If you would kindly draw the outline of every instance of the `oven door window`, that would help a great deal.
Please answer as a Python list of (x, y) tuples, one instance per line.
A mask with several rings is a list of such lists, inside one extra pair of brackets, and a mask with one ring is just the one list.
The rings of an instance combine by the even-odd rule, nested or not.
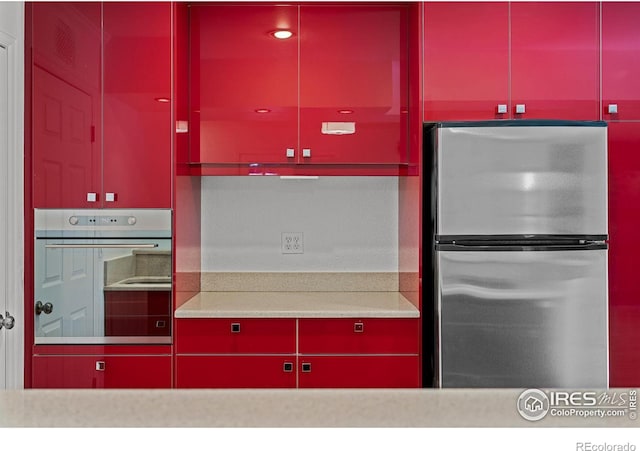
[(35, 344), (94, 343), (171, 343), (171, 296), (172, 290), (171, 239), (145, 239), (36, 239), (35, 298), (34, 306)]

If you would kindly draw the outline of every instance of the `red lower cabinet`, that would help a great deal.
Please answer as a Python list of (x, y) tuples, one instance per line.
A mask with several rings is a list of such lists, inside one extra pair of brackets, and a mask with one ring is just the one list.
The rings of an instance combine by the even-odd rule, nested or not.
[(176, 388), (294, 388), (296, 384), (296, 356), (244, 355), (239, 356), (233, 355), (201, 356), (189, 355), (181, 355), (176, 357)]
[[(126, 354), (64, 355), (57, 353), (41, 353), (33, 356), (32, 382), (32, 388), (88, 388), (121, 389), (146, 388), (151, 389), (172, 388), (172, 357), (168, 351), (167, 354), (151, 355)], [(70, 352), (82, 352), (75, 345)]]
[(419, 355), (391, 355), (385, 356), (363, 355), (333, 355), (331, 356), (300, 356), (298, 366), (299, 372), (299, 388), (417, 388), (421, 387), (419, 363)]

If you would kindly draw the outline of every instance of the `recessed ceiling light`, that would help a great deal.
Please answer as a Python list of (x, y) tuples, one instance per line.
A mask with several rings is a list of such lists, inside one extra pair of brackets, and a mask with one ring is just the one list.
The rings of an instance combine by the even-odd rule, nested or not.
[(272, 32), (271, 33), (272, 36), (278, 39), (282, 39), (282, 40), (291, 38), (294, 34), (289, 30), (276, 30)]
[(162, 103), (169, 103), (171, 99), (163, 97), (158, 97), (160, 98), (155, 98), (156, 101)]
[(266, 108), (260, 108), (255, 110), (256, 113), (267, 113), (271, 112), (271, 110)]
[(343, 114), (353, 114), (354, 112), (353, 110), (349, 109), (342, 109), (338, 110), (338, 113)]

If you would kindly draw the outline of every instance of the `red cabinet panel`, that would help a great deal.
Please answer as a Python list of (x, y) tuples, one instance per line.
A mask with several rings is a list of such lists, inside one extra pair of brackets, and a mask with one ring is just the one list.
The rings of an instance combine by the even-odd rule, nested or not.
[[(171, 208), (172, 143), (172, 52), (172, 23), (170, 2), (104, 2), (103, 7), (104, 61), (104, 89), (103, 108), (104, 132), (103, 183), (105, 206), (117, 208)], [(115, 201), (109, 202), (105, 193), (115, 193)]]
[(116, 389), (135, 388), (171, 388), (172, 384), (171, 373), (171, 355), (163, 355), (143, 356), (137, 355), (34, 355), (32, 388), (112, 388)]
[[(297, 54), (298, 50), (297, 7), (274, 5), (194, 5), (190, 7), (191, 45), (191, 122), (192, 126), (191, 161), (222, 163), (287, 163), (286, 148), (297, 148), (298, 84)], [(290, 29), (294, 34), (293, 38), (281, 40), (275, 38), (269, 33), (279, 29)]]
[(419, 324), (420, 319), (406, 319), (402, 318), (384, 319), (375, 318), (357, 319), (299, 319), (299, 354), (418, 354), (420, 341)]
[(640, 141), (640, 129), (637, 123), (632, 122), (608, 123), (609, 147), (609, 222), (610, 247), (609, 254), (609, 309), (610, 357), (610, 386), (615, 387), (635, 387), (640, 385), (640, 361), (638, 357), (640, 350), (640, 329), (638, 325), (640, 318), (640, 296), (637, 283), (637, 256), (640, 251), (640, 244), (636, 238), (640, 227), (640, 155), (637, 151)]
[(420, 367), (419, 356), (414, 356), (301, 356), (298, 363), (300, 388), (417, 388), (421, 386), (419, 367)]
[[(599, 4), (595, 2), (511, 2), (511, 58), (512, 112), (517, 117), (555, 119), (598, 120), (600, 116), (599, 111)], [(519, 104), (525, 104), (526, 114), (515, 114), (515, 106)]]
[[(638, 59), (638, 44), (640, 40), (640, 28), (637, 23), (640, 18), (640, 2), (602, 2), (602, 96), (604, 111), (604, 118), (611, 120), (640, 120), (640, 85), (638, 81), (640, 77), (640, 59)], [(608, 114), (610, 104), (616, 104), (618, 109), (617, 114)]]
[(201, 356), (180, 355), (176, 356), (176, 388), (296, 388), (296, 356), (268, 356), (262, 355), (240, 356)]
[(509, 105), (509, 2), (426, 2), (424, 6), (424, 120), (429, 121), (462, 120), (483, 120), (508, 117), (508, 114), (498, 114), (498, 104)]
[(205, 319), (201, 318), (193, 319), (176, 319), (176, 354), (257, 354), (261, 353), (282, 354), (296, 354), (296, 319), (290, 319)]
[(170, 336), (172, 319), (171, 312), (171, 291), (105, 291), (105, 336)]
[[(372, 163), (395, 164), (408, 162), (407, 145), (408, 81), (408, 9), (406, 5), (385, 6), (355, 5), (323, 6), (307, 4), (300, 7), (300, 149), (303, 153), (298, 155), (298, 161), (305, 163)], [(349, 129), (348, 124), (353, 124), (353, 133), (339, 131)], [(308, 156), (304, 154), (304, 148), (309, 150)]]

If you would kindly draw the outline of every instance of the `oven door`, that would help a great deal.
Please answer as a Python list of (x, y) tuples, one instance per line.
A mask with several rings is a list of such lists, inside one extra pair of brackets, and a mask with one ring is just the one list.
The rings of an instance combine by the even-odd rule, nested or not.
[(35, 344), (62, 344), (75, 343), (96, 344), (119, 343), (171, 343), (171, 261), (171, 239), (165, 238), (100, 239), (36, 238), (35, 243), (35, 296), (34, 305)]

